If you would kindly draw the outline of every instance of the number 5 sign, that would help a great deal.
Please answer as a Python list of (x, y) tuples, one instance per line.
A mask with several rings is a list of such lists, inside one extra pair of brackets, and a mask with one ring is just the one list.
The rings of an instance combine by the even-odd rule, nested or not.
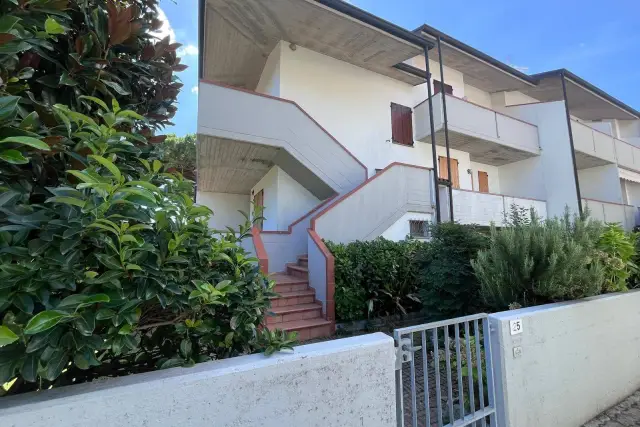
[(519, 334), (523, 332), (523, 328), (522, 319), (513, 319), (515, 320), (510, 320), (510, 333), (511, 335), (515, 335)]

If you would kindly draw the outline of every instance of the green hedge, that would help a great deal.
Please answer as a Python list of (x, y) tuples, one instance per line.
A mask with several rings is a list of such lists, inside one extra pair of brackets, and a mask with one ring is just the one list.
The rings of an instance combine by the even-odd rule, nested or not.
[(380, 316), (417, 311), (420, 306), (417, 294), (417, 267), (414, 261), (416, 252), (423, 243), (415, 241), (392, 242), (381, 237), (372, 241), (358, 241), (347, 244), (337, 244), (325, 242), (335, 258), (335, 271), (336, 289), (335, 294), (336, 316), (339, 321), (357, 320)]

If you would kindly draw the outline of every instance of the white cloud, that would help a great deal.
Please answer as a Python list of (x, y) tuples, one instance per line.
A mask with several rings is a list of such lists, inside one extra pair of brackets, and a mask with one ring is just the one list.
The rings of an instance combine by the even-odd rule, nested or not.
[(194, 55), (192, 56), (198, 55), (198, 47), (192, 44), (188, 44), (188, 45), (182, 47), (178, 49), (177, 54), (180, 58), (185, 56)]
[(171, 42), (175, 42), (176, 38), (175, 33), (164, 11), (159, 7), (157, 8), (158, 14), (158, 19), (162, 21), (162, 25), (160, 29), (155, 32), (151, 32), (151, 34), (161, 39), (163, 39), (169, 35)]
[(194, 86), (191, 88), (191, 92), (197, 95), (198, 95), (199, 90), (198, 86)]

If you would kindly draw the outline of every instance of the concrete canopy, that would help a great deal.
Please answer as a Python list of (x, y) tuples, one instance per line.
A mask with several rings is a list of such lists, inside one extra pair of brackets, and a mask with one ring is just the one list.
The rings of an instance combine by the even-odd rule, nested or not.
[[(394, 68), (395, 65), (422, 53), (423, 49), (419, 39), (413, 34), (397, 27), (397, 31), (405, 31), (409, 37), (416, 37), (416, 42), (412, 43), (313, 0), (245, 0), (241, 2), (230, 0), (205, 0), (204, 32), (201, 52), (203, 64), (202, 77), (208, 79), (252, 90), (256, 87), (268, 56), (278, 41), (283, 40), (413, 85), (421, 84), (426, 80), (414, 74)], [(345, 3), (343, 7), (366, 13)], [(321, 3), (332, 3), (326, 0)], [(422, 41), (423, 45), (429, 42)]]
[[(487, 92), (491, 93), (503, 91), (522, 90), (523, 88), (535, 86), (535, 82), (527, 75), (447, 35), (436, 29), (425, 24), (414, 32), (433, 42), (437, 42), (437, 37), (441, 38), (443, 65), (454, 69), (464, 74), (465, 83)], [(430, 59), (438, 61), (438, 53), (436, 48), (429, 51)]]

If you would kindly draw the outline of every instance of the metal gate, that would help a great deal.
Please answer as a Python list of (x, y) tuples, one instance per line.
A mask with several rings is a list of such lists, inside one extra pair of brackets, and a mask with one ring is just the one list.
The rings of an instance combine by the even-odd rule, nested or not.
[(496, 426), (495, 395), (488, 321), (487, 314), (479, 314), (394, 330), (397, 354), (396, 361), (396, 380), (397, 422), (399, 427), (410, 426), (416, 427), (447, 426)]

